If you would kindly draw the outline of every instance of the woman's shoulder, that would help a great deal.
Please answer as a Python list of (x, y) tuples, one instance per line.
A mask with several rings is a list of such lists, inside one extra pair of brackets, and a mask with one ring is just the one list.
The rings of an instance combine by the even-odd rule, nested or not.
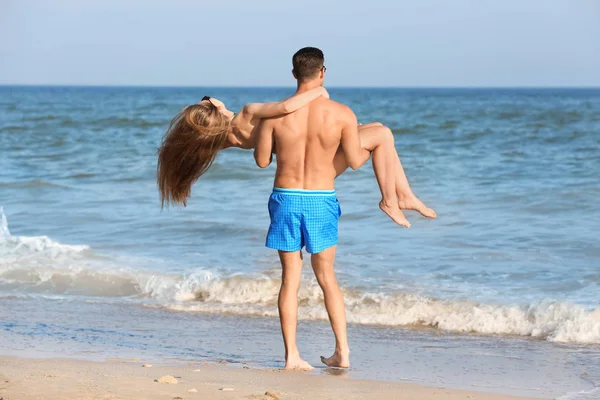
[(252, 149), (255, 141), (252, 139), (253, 126), (242, 120), (232, 121), (231, 132), (227, 140), (227, 147), (235, 147), (243, 149)]
[(263, 103), (248, 103), (243, 106), (239, 114), (243, 114), (247, 117), (252, 118), (255, 113), (259, 110)]

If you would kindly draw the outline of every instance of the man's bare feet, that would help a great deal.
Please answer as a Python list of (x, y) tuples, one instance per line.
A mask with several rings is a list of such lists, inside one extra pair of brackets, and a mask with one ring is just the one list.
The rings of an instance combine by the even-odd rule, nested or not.
[(321, 362), (326, 365), (330, 367), (345, 368), (349, 368), (350, 366), (349, 357), (349, 353), (345, 354), (336, 351), (331, 357), (327, 358), (321, 356)]
[(411, 225), (404, 215), (404, 213), (397, 207), (393, 207), (388, 205), (382, 200), (379, 204), (380, 209), (392, 219), (396, 223), (400, 225), (405, 227), (410, 228)]
[(301, 359), (299, 355), (298, 356), (290, 357), (287, 358), (284, 370), (295, 371), (309, 371), (314, 369), (314, 367), (312, 366), (307, 362)]
[(398, 201), (399, 208), (405, 210), (411, 210), (419, 212), (422, 215), (428, 218), (436, 218), (437, 216), (436, 212), (432, 209), (425, 206), (423, 202), (413, 195), (412, 197), (407, 197), (403, 198)]

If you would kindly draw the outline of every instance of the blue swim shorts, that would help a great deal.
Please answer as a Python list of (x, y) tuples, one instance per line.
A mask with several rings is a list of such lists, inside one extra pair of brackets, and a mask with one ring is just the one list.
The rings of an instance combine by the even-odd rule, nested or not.
[(266, 247), (289, 252), (301, 250), (305, 246), (308, 253), (318, 253), (337, 244), (338, 240), (338, 221), (341, 214), (341, 209), (334, 190), (310, 190), (274, 188), (269, 200), (268, 207), (271, 221), (266, 240)]

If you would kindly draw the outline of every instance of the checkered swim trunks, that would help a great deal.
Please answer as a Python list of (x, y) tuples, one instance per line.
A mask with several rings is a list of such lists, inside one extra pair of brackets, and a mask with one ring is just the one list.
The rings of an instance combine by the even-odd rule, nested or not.
[(278, 250), (291, 252), (300, 250), (305, 246), (308, 253), (318, 253), (337, 244), (338, 240), (338, 221), (341, 214), (341, 209), (334, 190), (310, 190), (274, 188), (269, 200), (268, 206), (271, 222), (266, 241), (266, 247)]

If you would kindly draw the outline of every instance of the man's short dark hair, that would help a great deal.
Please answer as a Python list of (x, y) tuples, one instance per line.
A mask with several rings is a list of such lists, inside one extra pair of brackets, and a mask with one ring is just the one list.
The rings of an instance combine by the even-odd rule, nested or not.
[(323, 69), (324, 63), (324, 54), (320, 49), (312, 47), (306, 47), (299, 50), (294, 54), (292, 62), (293, 62), (293, 71), (296, 77), (300, 81), (315, 78), (318, 73)]

